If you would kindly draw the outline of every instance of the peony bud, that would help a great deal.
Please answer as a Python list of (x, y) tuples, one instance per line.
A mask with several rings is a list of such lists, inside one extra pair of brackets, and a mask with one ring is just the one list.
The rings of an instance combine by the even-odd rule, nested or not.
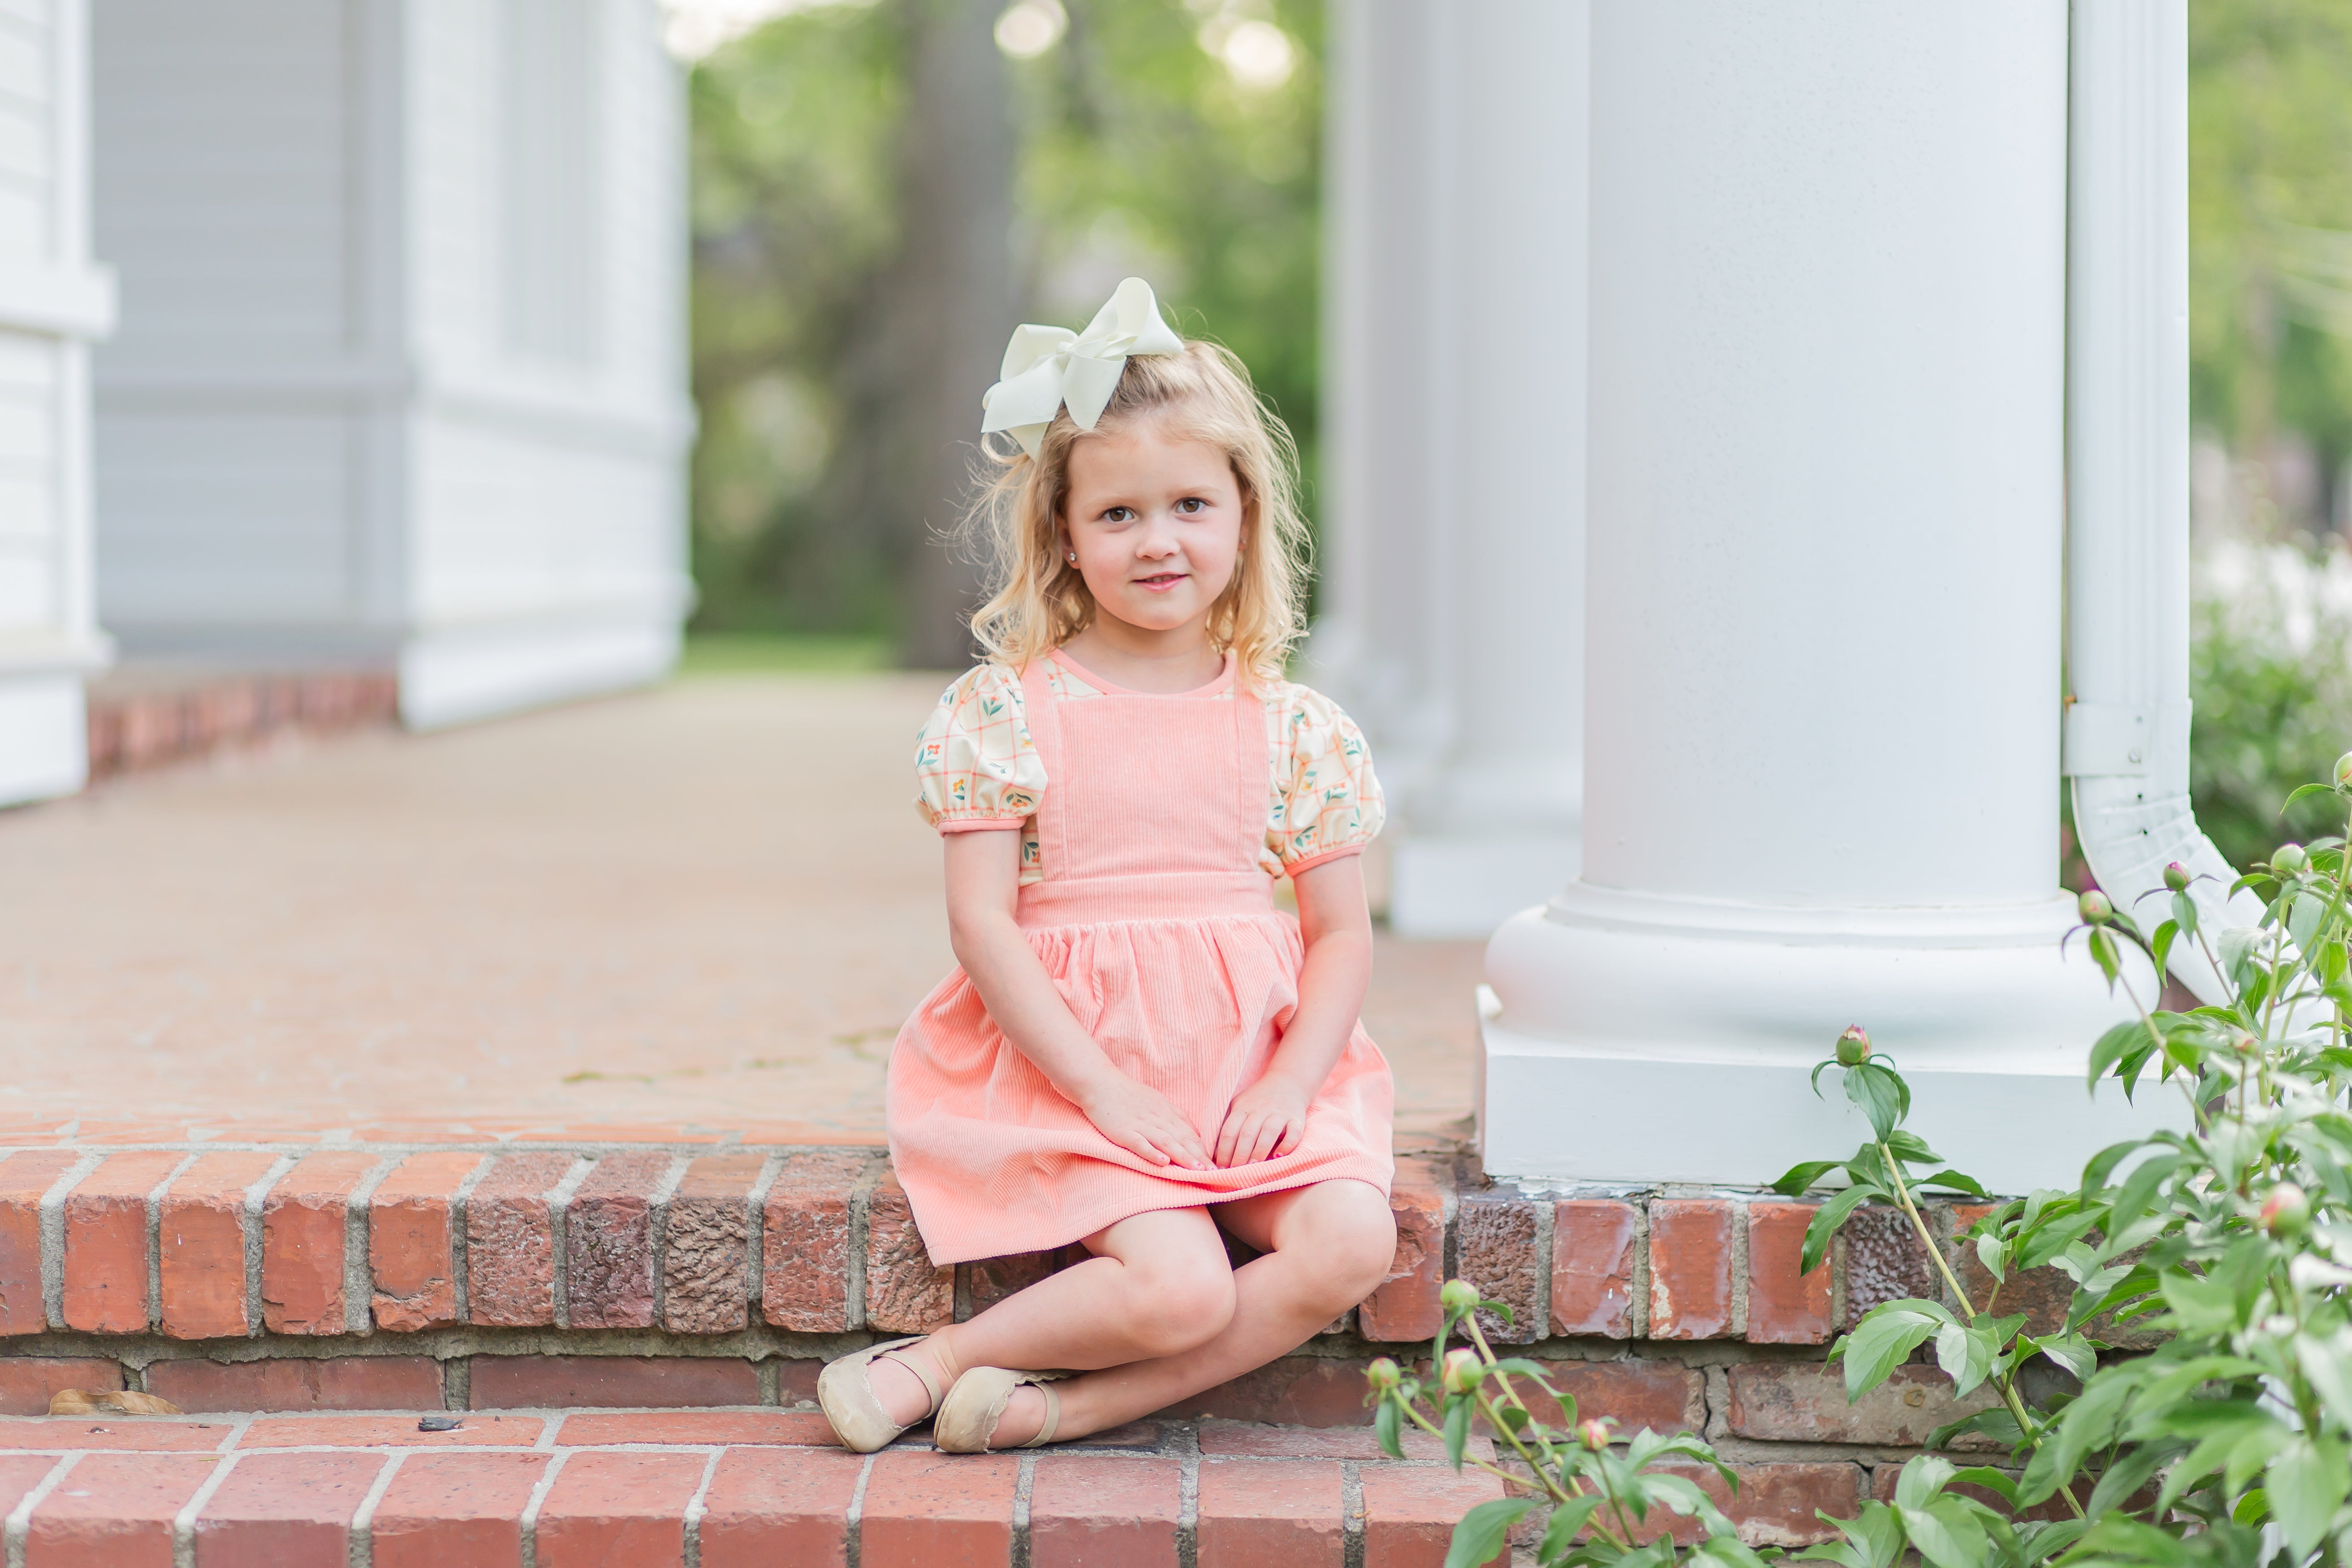
[(1397, 1363), (1386, 1356), (1373, 1361), (1365, 1370), (1369, 1384), (1375, 1393), (1384, 1394), (1397, 1387), (1401, 1380), (1401, 1372)]
[(1606, 1448), (1610, 1442), (1609, 1424), (1605, 1417), (1585, 1420), (1577, 1428), (1580, 1440), (1588, 1451), (1599, 1452)]
[(2102, 892), (2095, 889), (2082, 893), (2078, 900), (2078, 910), (2081, 919), (2086, 923), (2095, 925), (2104, 924), (2112, 918), (2114, 911), (2110, 900)]
[(2273, 1187), (2260, 1210), (2260, 1222), (2265, 1233), (2282, 1239), (2292, 1239), (2301, 1236), (2308, 1227), (2311, 1215), (2310, 1201), (2302, 1188), (2293, 1183), (2282, 1183)]
[(1465, 1279), (1456, 1279), (1446, 1282), (1441, 1290), (1440, 1299), (1442, 1307), (1450, 1314), (1458, 1316), (1475, 1310), (1481, 1299), (1477, 1286)]
[(2270, 863), (2273, 870), (2286, 874), (2297, 874), (2306, 869), (2310, 862), (2307, 853), (2300, 845), (2291, 843), (2279, 847), (2273, 856)]
[(2338, 758), (2335, 770), (2335, 779), (2339, 787), (2352, 785), (2352, 752), (2348, 752)]
[(1872, 1043), (1866, 1030), (1857, 1024), (1849, 1027), (1839, 1037), (1835, 1049), (1835, 1058), (1841, 1066), (1851, 1068), (1861, 1065), (1868, 1060), (1872, 1054)]
[(2185, 891), (2192, 878), (2189, 870), (2181, 862), (2174, 861), (2167, 865), (2163, 874), (2165, 885), (2170, 890), (2176, 893)]
[(2240, 1029), (2231, 1037), (2231, 1045), (2233, 1051), (2242, 1057), (2252, 1057), (2259, 1051), (2260, 1042), (2252, 1034)]
[(1475, 1351), (1466, 1348), (1458, 1348), (1448, 1352), (1444, 1362), (1442, 1376), (1443, 1384), (1447, 1393), (1457, 1394), (1472, 1393), (1476, 1387), (1482, 1375), (1482, 1363)]

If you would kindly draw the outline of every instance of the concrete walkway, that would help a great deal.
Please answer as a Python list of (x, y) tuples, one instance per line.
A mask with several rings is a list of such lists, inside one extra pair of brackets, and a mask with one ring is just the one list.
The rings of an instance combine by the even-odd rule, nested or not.
[[(933, 676), (699, 677), (655, 691), (428, 736), (375, 733), (274, 748), (106, 784), (76, 800), (0, 814), (0, 1140), (303, 1139), (335, 1133), (419, 1141), (529, 1132), (625, 1138), (720, 1132), (772, 1142), (877, 1142), (886, 1055), (900, 1019), (949, 967), (936, 842), (908, 803), (910, 740), (942, 682)], [(1397, 1069), (1400, 1143), (1421, 1147), (1466, 1131), (1478, 944), (1385, 942), (1367, 1022)]]

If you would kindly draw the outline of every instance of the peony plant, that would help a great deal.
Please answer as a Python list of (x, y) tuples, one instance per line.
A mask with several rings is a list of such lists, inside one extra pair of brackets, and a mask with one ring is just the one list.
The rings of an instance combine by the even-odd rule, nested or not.
[[(1441, 1288), (1442, 1320), (1426, 1366), (1414, 1373), (1384, 1357), (1372, 1363), (1367, 1372), (1379, 1442), (1392, 1458), (1402, 1458), (1402, 1435), (1408, 1423), (1440, 1440), (1457, 1472), (1466, 1464), (1500, 1477), (1516, 1494), (1477, 1505), (1455, 1526), (1444, 1568), (1479, 1568), (1504, 1554), (1509, 1531), (1538, 1506), (1549, 1506), (1549, 1519), (1534, 1552), (1542, 1568), (1675, 1568), (1677, 1563), (1715, 1568), (1763, 1568), (1765, 1558), (1738, 1541), (1734, 1526), (1694, 1479), (1661, 1467), (1675, 1458), (1714, 1469), (1735, 1492), (1738, 1479), (1702, 1440), (1686, 1431), (1668, 1437), (1645, 1428), (1621, 1444), (1612, 1418), (1580, 1419), (1575, 1399), (1552, 1385), (1542, 1364), (1524, 1357), (1496, 1358), (1476, 1318), (1483, 1311), (1511, 1321), (1507, 1304), (1483, 1299), (1473, 1282), (1456, 1278)], [(1483, 1421), (1502, 1452), (1517, 1459), (1517, 1468), (1467, 1455), (1473, 1421)], [(1652, 1517), (1662, 1512), (1696, 1520), (1705, 1535), (1689, 1547), (1677, 1544)], [(1513, 1381), (1525, 1379), (1559, 1415), (1544, 1420)], [(1457, 1328), (1468, 1342), (1448, 1347)]]
[[(1937, 1568), (2023, 1568), (2042, 1563), (2172, 1568), (2334, 1568), (2352, 1562), (2352, 987), (2345, 837), (2284, 846), (2231, 887), (2255, 890), (2265, 910), (2255, 926), (2210, 932), (2201, 922), (2186, 868), (2168, 867), (2161, 921), (2151, 930), (2096, 891), (2083, 895), (2075, 936), (2137, 1016), (2095, 1042), (2088, 1077), (2117, 1079), (2125, 1094), (2179, 1093), (2181, 1127), (2100, 1151), (2074, 1191), (2040, 1191), (1998, 1205), (1962, 1235), (1992, 1282), (1982, 1303), (1971, 1300), (1927, 1229), (1915, 1194), (1932, 1189), (1981, 1195), (1979, 1185), (1942, 1163), (1906, 1126), (1911, 1091), (1893, 1063), (1853, 1028), (1814, 1075), (1836, 1069), (1874, 1134), (1851, 1158), (1800, 1163), (1774, 1185), (1790, 1196), (1842, 1175), (1808, 1230), (1802, 1263), (1811, 1269), (1857, 1205), (1893, 1204), (1916, 1227), (1952, 1302), (1906, 1299), (1876, 1306), (1831, 1349), (1854, 1399), (1926, 1344), (1959, 1396), (1988, 1388), (1995, 1401), (1930, 1436), (1935, 1448), (1969, 1435), (2006, 1450), (2008, 1463), (1960, 1468), (1931, 1453), (1906, 1464), (1895, 1503), (1867, 1502), (1856, 1520), (1828, 1520), (1843, 1539), (1803, 1554), (1852, 1568), (1890, 1568), (1909, 1550)], [(2227, 1001), (2176, 1014), (2138, 996), (2123, 962), (2126, 945), (2147, 955), (2158, 974), (2180, 942), (2196, 942), (2223, 979)], [(2036, 1335), (2022, 1314), (2000, 1314), (2000, 1294), (2023, 1269), (2058, 1268), (2075, 1285), (2063, 1325)], [(2329, 795), (2352, 821), (2352, 753), (2327, 784), (2304, 786), (2289, 801)], [(2153, 1333), (2157, 1348), (2134, 1353), (2101, 1338), (2125, 1326)]]

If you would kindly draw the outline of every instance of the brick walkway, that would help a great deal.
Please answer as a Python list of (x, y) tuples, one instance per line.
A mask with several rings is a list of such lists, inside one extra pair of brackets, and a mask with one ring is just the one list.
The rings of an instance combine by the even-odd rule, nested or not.
[(864, 1458), (830, 1447), (821, 1415), (771, 1410), (530, 1410), (467, 1413), (422, 1431), (418, 1413), (190, 1419), (89, 1417), (0, 1420), (0, 1500), (10, 1560), (41, 1565), (196, 1563), (204, 1568), (370, 1563), (376, 1568), (698, 1564), (709, 1568), (791, 1563), (890, 1568), (1013, 1562), (1046, 1568), (1195, 1563), (1205, 1568), (1275, 1563), (1438, 1568), (1455, 1518), (1501, 1491), (1491, 1477), (1447, 1470), (1432, 1441), (1415, 1435), (1407, 1464), (1382, 1459), (1368, 1431), (1290, 1432), (1225, 1423), (1143, 1422), (1039, 1455), (948, 1457), (911, 1441)]
[[(326, 1131), (412, 1142), (537, 1133), (614, 1140), (720, 1137), (764, 1143), (872, 1142), (880, 1130), (882, 1065), (897, 1024), (949, 966), (936, 843), (907, 804), (908, 742), (940, 685), (929, 676), (698, 678), (661, 690), (428, 736), (374, 733), (272, 748), (100, 784), (83, 798), (0, 816), (0, 1141), (158, 1142), (310, 1139)], [(1478, 944), (1385, 942), (1368, 1021), (1398, 1070), (1402, 1143), (1423, 1148), (1465, 1131)]]

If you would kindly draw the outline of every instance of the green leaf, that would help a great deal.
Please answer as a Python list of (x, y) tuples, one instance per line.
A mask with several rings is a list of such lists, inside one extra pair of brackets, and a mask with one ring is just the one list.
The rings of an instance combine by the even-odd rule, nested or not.
[(2105, 928), (2093, 928), (2088, 933), (2086, 945), (2112, 990), (2119, 976), (2119, 953), (2113, 935)]
[(2295, 896), (2287, 919), (2287, 929), (2298, 948), (2308, 949), (2328, 910), (2326, 901), (2315, 893), (2305, 892)]
[(1953, 1479), (1957, 1468), (1941, 1457), (1930, 1454), (1918, 1456), (1905, 1463), (1898, 1476), (1895, 1502), (1898, 1507), (1923, 1508), (1932, 1501)]
[(2352, 1327), (2339, 1327), (2326, 1342), (2307, 1331), (2296, 1335), (2294, 1344), (2297, 1363), (2326, 1409), (2336, 1412), (2338, 1420), (2352, 1422)]
[(2125, 1503), (2177, 1454), (2168, 1444), (2145, 1443), (2122, 1449), (2095, 1487), (2085, 1507), (2086, 1515), (2095, 1520)]
[(1982, 1436), (2013, 1448), (2024, 1440), (2012, 1415), (2004, 1406), (1995, 1405), (1936, 1429), (1928, 1436), (1928, 1447), (1948, 1447), (1961, 1436)]
[(2167, 972), (2166, 967), (2170, 949), (2180, 933), (2180, 928), (2177, 921), (2167, 921), (2158, 926), (2151, 943), (2151, 955), (2159, 976)]
[(2097, 1369), (2096, 1352), (2089, 1342), (2079, 1334), (2066, 1334), (2035, 1342), (2040, 1353), (2072, 1374), (2079, 1381), (2087, 1380)]
[(2294, 1557), (2300, 1559), (2313, 1552), (2326, 1534), (2336, 1509), (2344, 1502), (2352, 1479), (2343, 1445), (2323, 1437), (2298, 1436), (2271, 1462), (2265, 1474), (2265, 1490), (2272, 1515), (2286, 1534)]
[(1997, 1282), (2005, 1283), (2008, 1249), (2007, 1245), (1996, 1232), (1978, 1236), (1976, 1247), (1979, 1263)]
[(1869, 1310), (1850, 1335), (1841, 1341), (1847, 1392), (1850, 1401), (1882, 1383), (1915, 1349), (1952, 1318), (1940, 1304), (1916, 1299), (1885, 1302)]
[(1583, 1530), (1590, 1517), (1606, 1500), (1595, 1492), (1574, 1499), (1555, 1508), (1538, 1548), (1538, 1560), (1548, 1563), (1566, 1554), (1574, 1545), (1577, 1535)]
[(2194, 900), (2186, 890), (2172, 895), (2169, 900), (2172, 921), (2181, 933), (2192, 937), (2198, 933), (2200, 927), (2200, 915)]
[(1559, 1373), (1557, 1364), (1549, 1365), (1523, 1357), (1505, 1357), (1486, 1365), (1483, 1370), (1482, 1376), (1501, 1382), (1506, 1376), (1526, 1377), (1549, 1394), (1559, 1398), (1558, 1392), (1548, 1380)]
[(1848, 1521), (1833, 1521), (1854, 1543), (1867, 1553), (1874, 1568), (1887, 1568), (1898, 1559), (1906, 1546), (1899, 1521), (1887, 1504), (1874, 1500), (1864, 1503), (1858, 1519), (1847, 1528)]
[(1697, 1517), (1711, 1534), (1730, 1534), (1734, 1527), (1694, 1481), (1685, 1477), (1669, 1474), (1650, 1473), (1643, 1479), (1653, 1496), (1678, 1515)]
[(1913, 1546), (1936, 1568), (1984, 1568), (1990, 1544), (1977, 1516), (1957, 1499), (1940, 1497), (1926, 1507), (1907, 1507), (1898, 1503), (1895, 1510)]
[(2093, 1047), (2089, 1060), (2088, 1081), (2093, 1084), (2108, 1073), (2126, 1053), (2147, 1039), (2145, 1026), (2135, 1020), (2116, 1024), (2105, 1030)]
[(2259, 1525), (2269, 1518), (2268, 1499), (2266, 1489), (2256, 1488), (2243, 1494), (2231, 1514), (2235, 1522), (2251, 1526)]
[(1766, 1559), (1741, 1542), (1727, 1529), (1692, 1547), (1690, 1553), (1690, 1562), (1716, 1564), (1717, 1568), (1766, 1568)]
[(1943, 1157), (1933, 1152), (1920, 1136), (1906, 1129), (1897, 1128), (1885, 1140), (1886, 1150), (1906, 1162), (1943, 1163)]
[(2021, 1561), (2029, 1564), (2046, 1562), (2073, 1546), (2091, 1528), (2085, 1521), (2069, 1519), (2059, 1521), (2026, 1521), (2017, 1527)]
[(2083, 1394), (2060, 1413), (2028, 1461), (2020, 1484), (2017, 1505), (2026, 1509), (2053, 1496), (2074, 1473), (2085, 1455), (2111, 1440), (2121, 1407), (2139, 1385), (2132, 1368), (2115, 1369), (2086, 1383)]
[(1810, 1189), (1823, 1173), (1840, 1168), (1845, 1163), (1832, 1160), (1807, 1162), (1797, 1164), (1770, 1184), (1771, 1190), (1788, 1196), (1795, 1196)]
[(1891, 1201), (1891, 1195), (1874, 1184), (1858, 1184), (1835, 1194), (1818, 1209), (1807, 1228), (1801, 1251), (1801, 1274), (1811, 1274), (1820, 1265), (1834, 1235), (1853, 1209), (1869, 1201)]
[(1979, 1196), (1989, 1196), (1986, 1190), (1978, 1181), (1955, 1170), (1948, 1169), (1919, 1179), (1916, 1184), (1922, 1187), (1932, 1187), (1961, 1192)]
[(1863, 1063), (1845, 1069), (1844, 1081), (1848, 1099), (1864, 1110), (1878, 1140), (1885, 1142), (1907, 1113), (1909, 1100), (1907, 1085), (1898, 1075), (1874, 1063)]
[(1471, 1419), (1475, 1412), (1475, 1403), (1469, 1396), (1456, 1396), (1449, 1401), (1443, 1426), (1443, 1436), (1449, 1463), (1457, 1472), (1461, 1468)]
[(2016, 1479), (2003, 1471), (1990, 1467), (1979, 1466), (1957, 1470), (1949, 1479), (1947, 1485), (1967, 1483), (1989, 1490), (2007, 1500), (2013, 1500), (2016, 1494)]
[(1455, 1526), (1444, 1568), (1480, 1568), (1505, 1554), (1508, 1530), (1535, 1505), (1532, 1498), (1510, 1498), (1486, 1501), (1475, 1506)]
[(1396, 1399), (1384, 1398), (1380, 1402), (1375, 1419), (1376, 1436), (1381, 1449), (1391, 1458), (1402, 1460), (1404, 1457), (1401, 1445), (1402, 1407)]
[(1963, 1398), (1986, 1380), (2001, 1348), (1988, 1330), (1980, 1326), (1965, 1326), (1956, 1321), (1943, 1325), (1936, 1334), (1936, 1352), (1939, 1367), (1953, 1380), (1955, 1396)]

